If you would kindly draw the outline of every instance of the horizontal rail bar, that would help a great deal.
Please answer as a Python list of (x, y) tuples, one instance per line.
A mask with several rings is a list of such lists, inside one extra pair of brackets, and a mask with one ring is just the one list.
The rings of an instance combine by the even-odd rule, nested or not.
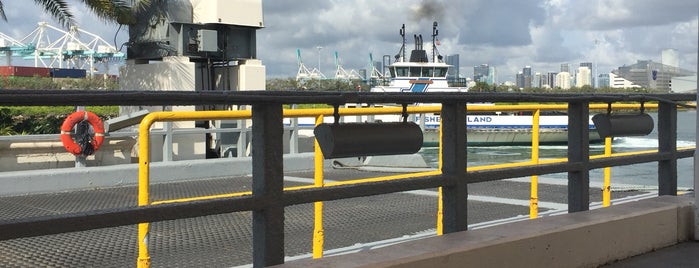
[[(244, 211), (263, 208), (267, 205), (251, 196), (240, 196), (181, 203), (162, 204), (105, 210), (99, 210), (68, 214), (26, 218), (0, 221), (0, 240), (47, 235), (135, 224), (143, 222), (152, 222)], [(442, 176), (428, 175), (423, 177), (406, 179), (365, 182), (360, 184), (348, 185), (340, 183), (336, 185), (330, 184), (326, 185), (324, 189), (313, 186), (285, 192), (283, 198), (285, 205), (308, 203), (318, 201), (327, 201), (372, 195), (383, 194), (444, 186), (449, 180), (445, 180)], [(672, 156), (661, 156), (646, 153), (639, 156), (620, 156), (607, 159), (592, 159), (586, 168), (578, 163), (554, 163), (495, 170), (472, 171), (467, 173), (470, 182), (478, 182), (539, 174), (548, 174), (565, 172), (569, 170), (592, 169), (610, 166), (624, 165), (655, 161), (659, 159)], [(683, 149), (677, 151), (676, 158), (688, 158), (693, 156), (695, 149)]]
[(244, 196), (193, 202), (154, 205), (135, 207), (131, 207), (103, 210), (96, 210), (83, 212), (5, 220), (0, 221), (0, 241), (18, 238), (31, 237), (63, 233), (129, 225), (145, 222), (153, 222), (180, 219), (227, 213), (247, 211), (264, 208), (267, 204), (252, 196)]

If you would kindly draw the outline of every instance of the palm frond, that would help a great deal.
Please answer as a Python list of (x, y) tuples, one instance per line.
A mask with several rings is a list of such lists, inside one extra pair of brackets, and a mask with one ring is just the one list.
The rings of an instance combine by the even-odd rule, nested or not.
[(124, 1), (116, 0), (83, 0), (83, 1), (90, 11), (97, 16), (100, 20), (107, 21), (117, 21), (117, 14), (131, 9), (129, 5)]
[(44, 8), (44, 10), (52, 16), (64, 27), (68, 27), (75, 24), (75, 22), (72, 14), (70, 13), (68, 5), (65, 0), (34, 0), (37, 4)]
[(2, 1), (0, 1), (0, 18), (1, 18), (5, 21), (7, 21), (7, 18), (5, 14)]

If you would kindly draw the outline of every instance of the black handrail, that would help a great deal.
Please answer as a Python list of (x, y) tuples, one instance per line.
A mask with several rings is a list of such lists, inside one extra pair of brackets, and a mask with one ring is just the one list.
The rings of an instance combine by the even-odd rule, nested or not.
[[(443, 187), (444, 216), (443, 223), (445, 233), (467, 230), (467, 184), (500, 179), (563, 172), (568, 172), (569, 186), (568, 198), (569, 212), (589, 210), (589, 170), (604, 167), (658, 161), (659, 195), (675, 195), (677, 191), (677, 158), (693, 157), (694, 149), (676, 150), (677, 106), (679, 102), (696, 100), (695, 94), (529, 94), (507, 93), (355, 93), (276, 91), (228, 92), (138, 91), (0, 90), (0, 106), (127, 105), (171, 105), (238, 104), (252, 105), (253, 143), (253, 191), (253, 195), (182, 203), (153, 205), (0, 221), (0, 240), (4, 240), (151, 222), (219, 214), (241, 211), (253, 211), (253, 260), (256, 267), (283, 263), (284, 251), (284, 229), (283, 214), (284, 206), (438, 187)], [(319, 103), (332, 104), (355, 103), (442, 103), (442, 175), (420, 177), (410, 179), (308, 189), (282, 192), (283, 169), (281, 155), (276, 150), (282, 150), (282, 104)], [(466, 172), (466, 144), (465, 107), (470, 102), (521, 102), (568, 102), (569, 127), (568, 162), (484, 171)], [(659, 151), (654, 153), (589, 160), (588, 107), (591, 102), (622, 102), (659, 101)]]

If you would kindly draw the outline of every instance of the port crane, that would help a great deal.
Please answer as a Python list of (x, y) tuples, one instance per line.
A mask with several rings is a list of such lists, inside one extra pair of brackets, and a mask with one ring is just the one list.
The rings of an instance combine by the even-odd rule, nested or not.
[[(87, 69), (92, 76), (95, 70), (94, 63), (103, 63), (105, 68), (105, 73), (108, 73), (109, 63), (121, 60), (126, 56), (99, 36), (74, 26), (67, 31), (52, 26), (46, 22), (39, 22), (34, 30), (18, 41), (5, 34), (0, 33), (0, 51), (5, 52), (1, 55), (6, 57), (8, 66), (12, 65), (11, 58), (16, 57), (34, 61), (34, 67)], [(58, 35), (58, 39), (52, 39)]]
[(316, 68), (311, 69), (310, 71), (304, 64), (301, 56), (301, 52), (300, 49), (297, 49), (297, 55), (298, 69), (296, 79), (298, 81), (300, 81), (308, 79), (326, 79), (326, 76)]

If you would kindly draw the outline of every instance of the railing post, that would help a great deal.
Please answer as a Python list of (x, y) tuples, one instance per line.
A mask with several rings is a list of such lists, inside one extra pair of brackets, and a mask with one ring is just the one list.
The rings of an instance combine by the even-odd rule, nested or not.
[(465, 103), (443, 103), (441, 112), (442, 132), (441, 139), (442, 157), (442, 167), (441, 169), (443, 178), (450, 182), (442, 188), (443, 215), (443, 233), (449, 233), (467, 230), (467, 202), (468, 196), (466, 176), (466, 141), (466, 107)]
[(253, 180), (252, 184), (253, 196), (258, 197), (261, 203), (269, 204), (263, 209), (253, 211), (253, 267), (261, 267), (282, 264), (284, 260), (284, 207), (281, 202), (283, 191), (283, 114), (281, 104), (273, 103), (269, 104), (252, 104), (252, 172)]
[(677, 160), (675, 157), (677, 149), (676, 147), (677, 135), (677, 107), (673, 104), (661, 102), (659, 103), (658, 116), (658, 149), (659, 153), (668, 153), (673, 156), (667, 160), (662, 160), (658, 162), (658, 182), (659, 190), (658, 195), (677, 195)]
[(163, 143), (162, 152), (162, 161), (167, 162), (172, 161), (173, 159), (173, 123), (171, 122), (163, 122), (163, 126), (165, 131), (165, 133), (163, 136), (163, 140), (162, 145)]
[(247, 137), (248, 133), (247, 120), (243, 119), (240, 120), (239, 119), (237, 125), (239, 129), (239, 137), (237, 143), (237, 157), (245, 157), (247, 156), (246, 151), (247, 153)]
[(589, 162), (589, 102), (570, 102), (568, 105), (568, 163), (583, 163), (582, 167), (572, 170), (568, 172), (568, 213), (589, 210), (589, 171), (586, 166)]
[[(81, 155), (77, 155), (75, 159), (75, 165), (73, 165), (77, 168), (82, 168), (87, 167), (86, 158), (86, 156)], [(76, 111), (84, 111), (86, 107), (82, 106), (77, 106), (76, 109)]]
[[(290, 118), (290, 125), (289, 146), (289, 154), (295, 154), (299, 153), (299, 129), (298, 118), (294, 117), (295, 118)], [(291, 106), (290, 104), (290, 109), (296, 109), (298, 108), (296, 104), (292, 104)]]

